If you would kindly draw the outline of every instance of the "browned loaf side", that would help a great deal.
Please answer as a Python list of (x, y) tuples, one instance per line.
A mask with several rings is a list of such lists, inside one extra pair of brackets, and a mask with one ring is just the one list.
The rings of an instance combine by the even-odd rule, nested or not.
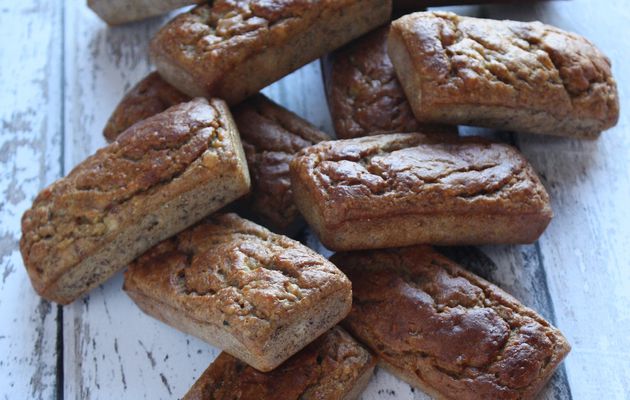
[(436, 399), (534, 399), (570, 350), (570, 346), (560, 331), (552, 326), (539, 315), (496, 286), (465, 270), (425, 245), (407, 248), (335, 254), (331, 260), (348, 275), (353, 284), (353, 308), (343, 324), (357, 339), (369, 347), (379, 357), (379, 362), (398, 377), (423, 390)]
[(226, 353), (221, 353), (218, 357), (206, 370), (182, 399), (186, 400), (202, 400), (221, 399), (244, 400), (325, 400), (356, 399), (366, 386), (372, 374), (376, 361), (367, 350), (339, 327), (334, 327), (272, 371), (265, 373), (258, 371)]
[(116, 25), (144, 19), (163, 14), (178, 8), (203, 2), (205, 0), (88, 0), (87, 4), (98, 16), (110, 25)]
[(524, 132), (585, 138), (595, 138), (602, 131), (615, 125), (619, 117), (619, 102), (616, 83), (612, 76), (610, 60), (589, 41), (578, 35), (538, 22), (501, 21), (458, 16), (452, 13), (438, 12), (421, 12), (405, 16), (392, 23), (388, 44), (389, 54), (416, 117), (423, 122), (447, 122), (459, 124), (483, 126)]
[(150, 51), (152, 59), (163, 78), (189, 96), (214, 96), (224, 99), (231, 105), (236, 104), (296, 69), (355, 38), (388, 21), (391, 14), (391, 0), (282, 0), (261, 1), (249, 0), (217, 0), (211, 5), (202, 5), (177, 17), (158, 32), (151, 42)]
[[(239, 211), (278, 232), (291, 233), (303, 226), (303, 220), (293, 201), (289, 172), (289, 162), (298, 150), (331, 138), (303, 119), (272, 101), (262, 94), (257, 94), (234, 108), (233, 113), (245, 151), (247, 161), (252, 180), (252, 189), (250, 195), (240, 203)], [(173, 105), (186, 101), (188, 97), (166, 82), (155, 72), (147, 76), (126, 94), (110, 117), (103, 134), (109, 141), (113, 140), (123, 131), (135, 123), (156, 114)]]
[(439, 140), (418, 133), (388, 134), (319, 143), (298, 153), (290, 165), (295, 203), (325, 246), (335, 250), (354, 250), (405, 246), (415, 244), (430, 244), (453, 245), (476, 244), (525, 243), (534, 242), (545, 229), (552, 216), (548, 195), (529, 163), (512, 146), (484, 141), (478, 138), (444, 139)]
[(243, 212), (279, 232), (286, 233), (293, 232), (305, 224), (294, 202), (289, 171), (289, 163), (298, 151), (321, 141), (330, 140), (329, 136), (298, 116), (270, 100), (262, 94), (257, 94), (234, 108), (234, 117), (241, 136), (252, 179), (252, 192), (239, 208)]
[(396, 77), (394, 69), (387, 53), (387, 38), (389, 27), (385, 26), (363, 36), (322, 58), (322, 66), (328, 103), (337, 138), (351, 138), (363, 136), (378, 132), (383, 133), (422, 132), (442, 134), (446, 133), (457, 134), (457, 126), (430, 124), (424, 124), (417, 121), (406, 98), (405, 94)]
[(197, 99), (169, 109), (133, 126), (111, 144), (100, 150), (73, 169), (70, 174), (43, 190), (23, 217), (20, 247), (26, 268), (36, 291), (47, 299), (67, 304), (107, 279), (153, 245), (187, 227), (246, 193), (250, 185), (248, 170), (236, 128), (224, 101)]
[(157, 245), (131, 264), (125, 275), (124, 289), (144, 312), (182, 331), (196, 336), (221, 349), (261, 371), (270, 371), (336, 324), (348, 314), (351, 304), (351, 285), (345, 275), (326, 259), (298, 242), (271, 232), (234, 214), (217, 214)]

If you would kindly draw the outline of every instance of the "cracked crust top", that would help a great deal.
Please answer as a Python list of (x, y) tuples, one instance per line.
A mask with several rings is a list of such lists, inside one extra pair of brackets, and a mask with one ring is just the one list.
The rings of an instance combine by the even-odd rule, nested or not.
[(149, 199), (157, 192), (196, 165), (211, 169), (236, 157), (231, 146), (226, 146), (227, 106), (220, 100), (197, 99), (188, 103), (181, 104), (136, 125), (128, 130), (110, 145), (98, 151), (73, 169), (68, 175), (42, 191), (36, 198), (31, 208), (26, 211), (22, 219), (22, 235), (20, 247), (27, 269), (35, 287), (41, 289), (83, 259), (96, 252), (121, 230), (128, 221), (136, 221), (154, 201), (161, 202), (186, 190), (191, 190), (183, 182), (170, 186), (169, 193), (161, 193), (160, 199)]
[(289, 164), (295, 153), (304, 148), (331, 138), (301, 118), (273, 102), (263, 95), (259, 94), (249, 99), (234, 109), (234, 117), (242, 140), (252, 177), (253, 188), (249, 208), (266, 223), (281, 231), (288, 229), (300, 216), (299, 212), (293, 201), (289, 171)]
[(246, 343), (265, 341), (281, 323), (315, 305), (331, 294), (343, 290), (350, 291), (350, 282), (335, 266), (323, 257), (299, 243), (284, 236), (274, 234), (260, 226), (239, 217), (235, 214), (217, 214), (159, 244), (132, 263), (125, 275), (125, 290), (145, 293), (158, 294), (158, 300), (201, 321), (212, 323), (223, 328)]
[(237, 400), (257, 399), (261, 400), (282, 399), (288, 400), (309, 399), (342, 399), (356, 384), (361, 375), (373, 367), (376, 361), (367, 351), (342, 329), (335, 327), (320, 337), (274, 370), (266, 373), (260, 372), (226, 353), (222, 353), (208, 368), (185, 396), (184, 400), (232, 399)]
[(380, 135), (321, 143), (301, 151), (291, 163), (292, 174), (308, 188), (326, 222), (332, 226), (346, 221), (372, 219), (409, 214), (473, 214), (477, 213), (520, 214), (551, 214), (548, 195), (529, 163), (512, 146), (488, 142), (478, 138), (435, 140), (420, 133)]
[(456, 132), (456, 128), (452, 127), (419, 123), (413, 114), (404, 92), (397, 78), (392, 64), (387, 53), (387, 35), (390, 27), (386, 26), (376, 30), (352, 42), (323, 59), (329, 105), (337, 137), (342, 139), (364, 136), (377, 132), (383, 133), (424, 131), (437, 132)]
[[(398, 74), (407, 73), (417, 75), (406, 79), (415, 87), (413, 96), (418, 96), (414, 103), (414, 113), (422, 120), (440, 113), (441, 108), (454, 104), (459, 105), (494, 106), (525, 110), (532, 113), (530, 120), (538, 113), (550, 113), (557, 122), (549, 119), (536, 122), (538, 126), (524, 127), (548, 133), (575, 135), (571, 132), (562, 132), (563, 129), (586, 130), (584, 134), (597, 133), (616, 124), (619, 112), (617, 88), (611, 72), (611, 62), (593, 44), (581, 36), (538, 22), (501, 21), (458, 16), (447, 12), (421, 12), (404, 16), (392, 23), (392, 35), (401, 40), (415, 71), (402, 71), (397, 68)], [(567, 126), (569, 120), (589, 120), (582, 126)], [(401, 50), (390, 45), (390, 55), (396, 60), (394, 52)]]
[(152, 72), (142, 80), (128, 92), (120, 102), (110, 117), (104, 129), (103, 134), (109, 143), (117, 138), (117, 136), (137, 122), (143, 120), (161, 112), (170, 107), (190, 100), (190, 97), (182, 93), (162, 79), (157, 72)]
[(383, 361), (404, 374), (409, 381), (421, 382), (424, 389), (442, 398), (465, 399), (493, 398), (498, 399), (516, 399), (533, 398), (571, 348), (561, 333), (540, 316), (497, 287), (467, 271), (428, 247), (417, 246), (407, 248), (349, 253), (337, 253), (332, 259), (353, 282), (353, 308), (344, 323), (353, 335), (369, 346)]
[[(240, 65), (255, 58), (259, 54), (284, 44), (292, 37), (296, 37), (309, 29), (316, 20), (328, 18), (324, 14), (334, 14), (356, 3), (357, 0), (285, 0), (281, 1), (267, 0), (218, 0), (208, 4), (201, 5), (188, 12), (181, 14), (160, 30), (151, 42), (151, 50), (152, 58), (167, 80), (172, 82), (171, 69), (183, 69), (190, 75), (184, 85), (181, 80), (175, 85), (189, 95), (221, 95), (229, 104), (234, 104), (247, 97), (234, 93), (235, 87), (223, 87), (226, 75)], [(242, 77), (240, 81), (247, 80), (252, 77)], [(159, 60), (168, 60), (168, 66)], [(279, 61), (270, 59), (269, 64)], [(256, 92), (267, 84), (263, 84)]]

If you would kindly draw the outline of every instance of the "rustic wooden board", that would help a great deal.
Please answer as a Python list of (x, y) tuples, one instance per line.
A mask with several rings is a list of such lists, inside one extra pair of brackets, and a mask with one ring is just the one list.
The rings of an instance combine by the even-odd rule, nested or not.
[(0, 79), (2, 91), (0, 98), (0, 189), (3, 198), (0, 208), (0, 353), (0, 399), (17, 398), (48, 399), (54, 397), (57, 391), (57, 329), (58, 307), (38, 297), (32, 289), (22, 262), (18, 247), (21, 217), (39, 190), (62, 174), (60, 161), (62, 136), (61, 115), (62, 98), (61, 77), (61, 3), (42, 0), (27, 0), (19, 2), (0, 1), (0, 36), (2, 40), (0, 47)]

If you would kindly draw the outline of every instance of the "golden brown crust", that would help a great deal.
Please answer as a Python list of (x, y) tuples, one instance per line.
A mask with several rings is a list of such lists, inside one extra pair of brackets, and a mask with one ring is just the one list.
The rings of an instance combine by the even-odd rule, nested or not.
[[(129, 227), (168, 202), (205, 183), (219, 173), (228, 173), (241, 167), (237, 161), (240, 157), (240, 143), (233, 143), (233, 123), (226, 106), (221, 100), (197, 99), (172, 108), (138, 124), (121, 135), (115, 142), (100, 150), (73, 169), (69, 174), (42, 191), (22, 219), (22, 237), (20, 245), (24, 261), (35, 288), (42, 294), (64, 274), (74, 268), (84, 260), (99, 252)], [(142, 251), (155, 243), (147, 243)], [(248, 191), (246, 186), (239, 195)], [(129, 260), (117, 267), (122, 268)]]
[(390, 28), (386, 26), (378, 29), (329, 54), (323, 61), (325, 84), (330, 110), (337, 137), (342, 139), (364, 136), (377, 132), (384, 133), (419, 132), (456, 133), (458, 128), (451, 126), (419, 123), (413, 114), (404, 92), (398, 81), (392, 64), (387, 53), (387, 35)]
[(289, 171), (289, 163), (298, 151), (319, 142), (330, 139), (330, 137), (296, 115), (273, 102), (263, 95), (259, 94), (249, 99), (234, 109), (234, 115), (243, 143), (252, 177), (252, 193), (243, 208), (267, 225), (278, 231), (285, 232), (298, 225), (300, 214), (293, 201)]
[[(317, 231), (325, 245), (335, 249), (354, 249), (388, 247), (424, 243), (437, 243), (452, 244), (477, 240), (481, 243), (518, 239), (518, 235), (502, 238), (491, 221), (471, 230), (460, 228), (472, 217), (496, 216), (512, 218), (515, 224), (520, 217), (527, 217), (521, 222), (534, 228), (522, 227), (520, 240), (530, 241), (535, 239), (547, 225), (551, 217), (548, 195), (530, 165), (515, 149), (507, 145), (487, 142), (474, 138), (435, 140), (420, 133), (383, 135), (321, 143), (299, 152), (291, 164), (292, 183), (297, 194), (296, 203), (313, 228)], [(393, 229), (388, 236), (381, 238), (368, 235), (387, 230), (385, 224), (399, 217), (411, 224), (418, 222), (412, 232)], [(334, 232), (362, 222), (371, 225), (349, 238)], [(450, 225), (433, 227), (430, 222), (441, 216), (451, 219)], [(401, 235), (412, 236), (411, 242), (400, 242)], [(365, 245), (365, 237), (372, 247), (356, 247)]]
[(236, 104), (283, 76), (338, 46), (387, 21), (391, 12), (391, 1), (375, 0), (285, 0), (281, 1), (217, 0), (211, 5), (203, 5), (177, 17), (158, 32), (151, 44), (152, 58), (163, 77), (172, 84), (191, 96), (216, 96), (224, 99), (230, 104)]
[(500, 21), (463, 17), (443, 12), (423, 12), (407, 15), (393, 22), (388, 45), (390, 56), (417, 118), (422, 121), (452, 121), (456, 123), (512, 129), (519, 131), (581, 137), (591, 137), (615, 125), (618, 119), (619, 107), (616, 83), (612, 76), (610, 61), (591, 43), (582, 37), (539, 22)]
[[(260, 358), (264, 361), (244, 360), (259, 369), (269, 370), (265, 354), (277, 350), (268, 348), (277, 337), (278, 331), (297, 318), (305, 321), (320, 318), (311, 312), (318, 304), (332, 297), (339, 298), (339, 314), (324, 327), (318, 325), (319, 320), (313, 320), (300, 337), (298, 350), (341, 319), (348, 311), (351, 289), (350, 282), (337, 268), (323, 257), (297, 242), (283, 236), (274, 234), (262, 227), (232, 214), (215, 215), (161, 243), (133, 262), (126, 273), (124, 289), (131, 293), (137, 293), (176, 310), (187, 318), (220, 327), (224, 333), (231, 335), (246, 347), (254, 359)], [(231, 349), (223, 349), (231, 353)]]
[(226, 353), (221, 353), (196, 382), (185, 396), (183, 400), (203, 400), (218, 399), (251, 400), (283, 399), (288, 400), (309, 399), (332, 400), (343, 399), (346, 394), (352, 391), (365, 374), (371, 374), (376, 362), (374, 357), (341, 328), (335, 327), (320, 337), (273, 371), (262, 373)]
[(428, 247), (418, 246), (407, 248), (335, 254), (331, 260), (346, 273), (353, 283), (353, 308), (344, 323), (351, 333), (375, 352), (390, 369), (438, 398), (453, 399), (531, 399), (540, 390), (570, 349), (563, 335), (540, 316), (494, 285), (463, 269), (453, 262)]
[[(252, 176), (252, 194), (240, 204), (239, 211), (282, 233), (288, 233), (300, 227), (303, 223), (299, 212), (294, 204), (289, 175), (289, 163), (295, 153), (303, 148), (331, 138), (295, 114), (278, 105), (261, 94), (257, 94), (233, 109), (233, 114), (244, 147), (249, 169)], [(167, 108), (185, 101), (188, 97), (166, 82), (155, 71), (143, 79), (123, 98), (111, 116), (103, 134), (109, 141), (113, 140), (123, 131), (137, 122), (163, 111)]]
[(110, 117), (103, 132), (103, 134), (109, 143), (117, 138), (117, 136), (137, 122), (143, 120), (161, 112), (170, 107), (190, 100), (190, 98), (163, 80), (157, 72), (152, 72), (127, 92)]

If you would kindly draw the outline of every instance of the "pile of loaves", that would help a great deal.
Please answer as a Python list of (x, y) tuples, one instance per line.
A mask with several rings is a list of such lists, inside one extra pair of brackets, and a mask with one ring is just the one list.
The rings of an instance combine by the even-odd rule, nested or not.
[[(23, 217), (20, 247), (33, 286), (42, 297), (67, 305), (126, 267), (124, 289), (145, 313), (224, 350), (187, 393), (186, 399), (348, 399), (360, 396), (377, 362), (398, 377), (440, 399), (530, 399), (538, 393), (571, 348), (559, 330), (499, 288), (464, 269), (426, 245), (530, 244), (542, 234), (552, 217), (548, 194), (530, 164), (512, 146), (472, 137), (458, 137), (456, 124), (470, 125), (591, 139), (617, 122), (619, 110), (617, 92), (609, 60), (585, 38), (544, 24), (469, 18), (441, 12), (415, 12), (391, 21), (392, 0), (217, 0), (178, 15), (156, 34), (149, 48), (156, 69), (125, 96), (103, 131), (109, 143), (39, 194)], [(330, 53), (323, 60), (325, 84), (338, 141), (257, 92), (304, 64)], [(329, 260), (287, 236), (297, 231), (304, 219), (334, 256)]]

